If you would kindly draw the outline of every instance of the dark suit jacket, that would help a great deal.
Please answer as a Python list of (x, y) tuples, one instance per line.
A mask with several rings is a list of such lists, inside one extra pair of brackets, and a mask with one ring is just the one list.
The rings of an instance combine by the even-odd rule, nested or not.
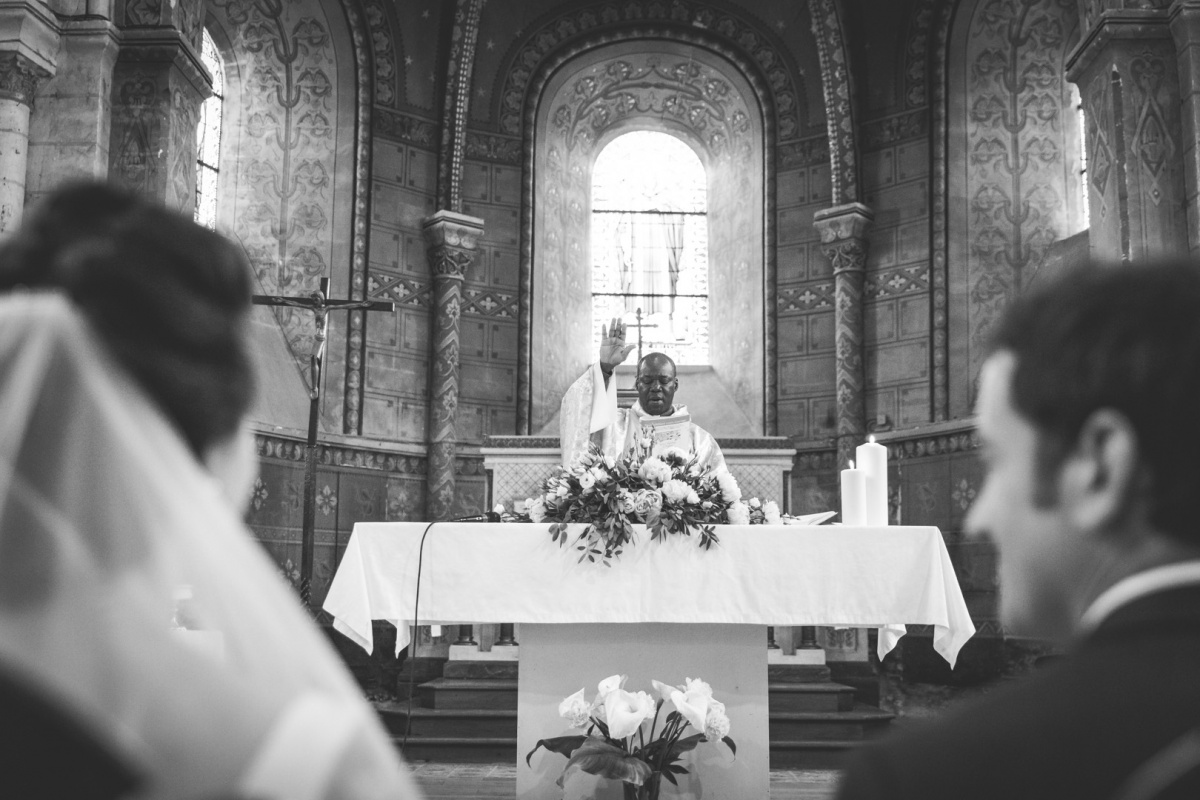
[(922, 728), (888, 737), (863, 748), (852, 756), (840, 788), (839, 800), (882, 798), (945, 800), (1097, 800), (1111, 796), (1136, 767), (1200, 722), (1200, 587), (1193, 586), (1164, 591), (1135, 600), (1117, 610), (1065, 657), (1012, 686), (997, 691)]

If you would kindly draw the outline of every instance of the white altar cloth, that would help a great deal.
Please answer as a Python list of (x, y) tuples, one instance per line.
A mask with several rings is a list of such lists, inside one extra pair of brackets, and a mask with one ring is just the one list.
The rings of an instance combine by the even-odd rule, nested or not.
[(397, 626), (397, 653), (407, 645), (416, 610), (419, 624), (454, 624), (478, 622), (551, 623), (730, 623), (764, 625), (818, 625), (879, 628), (878, 653), (883, 658), (905, 633), (904, 623), (933, 625), (935, 649), (953, 666), (961, 647), (975, 632), (939, 529), (921, 526), (858, 527), (838, 526), (717, 526), (720, 544), (705, 552), (698, 547), (695, 535), (653, 542), (643, 526), (637, 526), (637, 540), (610, 567), (576, 560), (577, 553), (551, 543), (547, 524), (498, 524), (447, 522), (434, 524), (425, 537), (418, 608), (414, 609), (420, 542), (428, 523), (356, 523), (324, 604), (338, 629), (369, 652), (373, 651), (372, 619), (387, 620)]

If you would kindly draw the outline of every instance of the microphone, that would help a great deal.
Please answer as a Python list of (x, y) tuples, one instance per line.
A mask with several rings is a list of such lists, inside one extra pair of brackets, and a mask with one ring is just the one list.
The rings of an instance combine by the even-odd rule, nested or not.
[(485, 522), (496, 523), (502, 521), (500, 513), (489, 511), (481, 514), (458, 517), (444, 521), (448, 522)]

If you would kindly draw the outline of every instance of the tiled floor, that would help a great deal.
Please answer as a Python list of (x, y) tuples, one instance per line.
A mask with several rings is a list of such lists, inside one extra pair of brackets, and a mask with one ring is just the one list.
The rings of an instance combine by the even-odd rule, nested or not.
[[(428, 800), (446, 799), (467, 800), (474, 798), (503, 798), (507, 800), (515, 797), (516, 767), (512, 765), (421, 763), (411, 767)], [(770, 800), (830, 800), (833, 796), (838, 773), (832, 770), (773, 770), (770, 774)]]

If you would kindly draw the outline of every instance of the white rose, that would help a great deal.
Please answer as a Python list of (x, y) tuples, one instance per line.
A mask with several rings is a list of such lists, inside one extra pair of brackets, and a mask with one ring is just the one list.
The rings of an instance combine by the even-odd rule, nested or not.
[(706, 741), (717, 741), (728, 735), (730, 728), (730, 721), (727, 715), (723, 704), (711, 699), (703, 728)]
[(619, 490), (618, 498), (618, 502), (621, 512), (627, 515), (634, 513), (636, 510), (636, 499), (634, 494), (623, 488)]
[(671, 470), (669, 466), (659, 458), (653, 456), (644, 460), (638, 469), (639, 476), (648, 483), (653, 484), (660, 484), (669, 479), (671, 475)]
[(678, 459), (685, 462), (690, 458), (690, 453), (685, 449), (678, 447), (670, 447), (665, 454), (668, 457)]
[(547, 512), (545, 500), (541, 497), (531, 500), (527, 500), (528, 513), (532, 522), (540, 522), (545, 519)]
[(610, 455), (606, 455), (604, 458), (604, 464), (610, 471), (616, 467), (616, 460)]
[(698, 495), (694, 489), (690, 489), (686, 497), (686, 502), (690, 504), (700, 504), (700, 499)]
[(777, 525), (781, 523), (781, 514), (778, 505), (775, 501), (767, 501), (763, 507), (763, 511), (766, 524)]
[(757, 497), (750, 498), (749, 504), (750, 508), (754, 509), (758, 509), (762, 505), (760, 501)]
[(564, 699), (560, 704), (558, 710), (560, 716), (568, 720), (570, 727), (582, 729), (587, 726), (590, 715), (590, 707), (584, 697), (584, 689), (583, 689)]
[(736, 525), (746, 525), (750, 524), (750, 512), (748, 507), (744, 503), (737, 501), (730, 506), (727, 511), (727, 516), (729, 524)]
[(735, 503), (741, 499), (741, 492), (736, 480), (731, 473), (724, 469), (719, 469), (716, 474), (716, 478), (722, 494), (722, 499), (728, 503)]
[(590, 491), (594, 486), (596, 480), (594, 476), (591, 472), (585, 472), (578, 477), (581, 488), (585, 493)]
[(686, 678), (683, 688), (685, 692), (692, 693), (696, 693), (711, 698), (713, 693), (710, 685), (703, 680), (698, 678), (694, 679), (690, 678)]
[(666, 480), (662, 487), (662, 491), (665, 501), (670, 502), (677, 503), (686, 499), (691, 489), (685, 482), (676, 479)]
[(603, 486), (609, 479), (609, 475), (604, 469), (597, 465), (591, 468), (589, 472), (594, 479), (596, 485)]

